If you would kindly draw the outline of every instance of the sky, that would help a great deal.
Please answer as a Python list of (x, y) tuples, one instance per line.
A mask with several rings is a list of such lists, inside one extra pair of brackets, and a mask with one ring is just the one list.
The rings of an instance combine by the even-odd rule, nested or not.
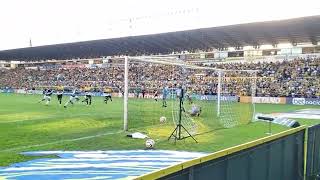
[(278, 20), (305, 16), (320, 15), (320, 0), (224, 0), (220, 1), (216, 0), (0, 0), (0, 50), (29, 47), (31, 38), (32, 45), (36, 46), (65, 43), (119, 37), (158, 33), (218, 26), (273, 20)]

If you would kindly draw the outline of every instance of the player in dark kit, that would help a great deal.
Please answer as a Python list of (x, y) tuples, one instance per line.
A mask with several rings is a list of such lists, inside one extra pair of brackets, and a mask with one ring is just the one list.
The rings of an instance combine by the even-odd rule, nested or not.
[(112, 89), (110, 88), (105, 88), (103, 94), (104, 98), (104, 102), (107, 104), (110, 99), (112, 102), (112, 95), (111, 97)]
[(146, 91), (144, 87), (141, 92), (142, 94), (142, 98), (145, 98)]
[(88, 105), (86, 106), (91, 105), (92, 101), (92, 96), (91, 92), (87, 91), (85, 94), (85, 99), (81, 102), (84, 102)]
[(103, 93), (104, 99), (105, 97), (104, 101), (107, 105), (107, 103), (110, 99), (112, 102), (112, 97), (110, 93)]
[(62, 102), (63, 92), (61, 91), (57, 91), (57, 98), (60, 105), (62, 104)]
[(44, 97), (37, 103), (43, 102), (41, 101), (46, 101), (46, 105), (48, 105), (49, 104), (51, 100), (51, 96), (53, 93), (54, 92), (50, 89), (46, 89), (43, 91)]
[(157, 89), (154, 91), (154, 100), (157, 101), (158, 101), (158, 97), (159, 93)]

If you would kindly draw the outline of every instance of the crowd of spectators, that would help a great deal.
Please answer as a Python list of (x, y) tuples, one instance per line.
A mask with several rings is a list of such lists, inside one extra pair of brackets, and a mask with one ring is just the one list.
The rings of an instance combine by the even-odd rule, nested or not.
[[(256, 83), (256, 96), (266, 96), (299, 97), (320, 97), (320, 58), (311, 58), (309, 59), (298, 59), (290, 61), (283, 61), (259, 63), (253, 64), (255, 63), (231, 64), (215, 65), (215, 67), (220, 68), (239, 70), (244, 69), (258, 70), (256, 76), (257, 76)], [(234, 76), (239, 76), (236, 70)], [(235, 85), (240, 83), (234, 82)], [(243, 88), (246, 85), (242, 85)]]
[[(299, 59), (287, 61), (248, 63), (234, 63), (212, 64), (210, 67), (226, 70), (221, 72), (221, 92), (224, 93), (238, 95), (251, 95), (252, 91), (258, 96), (315, 97), (320, 97), (320, 59), (315, 58), (313, 59)], [(15, 88), (34, 88), (39, 89), (45, 87), (61, 86), (102, 88), (107, 87), (111, 87), (116, 91), (120, 91), (124, 85), (124, 68), (122, 63), (113, 63), (106, 67), (94, 68), (59, 68), (46, 70), (18, 68), (9, 70), (5, 69), (0, 70), (0, 88), (8, 87)], [(188, 69), (180, 66), (138, 62), (130, 63), (129, 70), (129, 86), (131, 91), (137, 88), (152, 92), (156, 89), (161, 90), (164, 86), (173, 87), (181, 85), (186, 87), (189, 92), (193, 92), (199, 94), (216, 94), (218, 87), (218, 71), (210, 69)], [(242, 70), (258, 70), (256, 71), (240, 71)]]

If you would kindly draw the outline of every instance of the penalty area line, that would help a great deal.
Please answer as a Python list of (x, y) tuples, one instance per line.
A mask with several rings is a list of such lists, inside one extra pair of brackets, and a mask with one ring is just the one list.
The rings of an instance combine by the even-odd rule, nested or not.
[(57, 141), (47, 143), (39, 144), (24, 146), (13, 148), (2, 150), (0, 152), (6, 152), (19, 150), (32, 148), (35, 147), (39, 147), (43, 146), (52, 145), (58, 144), (66, 142), (71, 142), (78, 141), (82, 140), (95, 138), (103, 136), (118, 134), (124, 131), (116, 131), (118, 132), (113, 132), (100, 134), (96, 135), (81, 137), (79, 138), (69, 139)]
[[(0, 121), (0, 124), (2, 124), (17, 123), (24, 122), (41, 121), (50, 120), (54, 118), (55, 118), (59, 119), (57, 118), (64, 119), (73, 118), (81, 116), (91, 116), (96, 114), (100, 114), (98, 113), (81, 113), (83, 114), (69, 115), (62, 116), (56, 115), (58, 116), (53, 115), (39, 118), (29, 119), (28, 118), (24, 119), (17, 120), (5, 121)], [(117, 116), (108, 116), (110, 115), (106, 116), (106, 118), (112, 118)], [(102, 117), (104, 117), (103, 115)]]

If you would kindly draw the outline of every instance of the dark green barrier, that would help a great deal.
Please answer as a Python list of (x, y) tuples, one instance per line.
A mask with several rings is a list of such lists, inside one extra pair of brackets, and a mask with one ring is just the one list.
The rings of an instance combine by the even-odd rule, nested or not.
[(220, 151), (201, 158), (196, 159), (154, 172), (138, 178), (136, 179), (145, 180), (153, 179), (174, 180), (246, 180), (303, 180), (304, 166), (304, 149), (305, 127), (300, 127), (298, 128), (292, 129), (254, 141)]
[(315, 125), (315, 126), (308, 128), (308, 140), (307, 151), (306, 170), (306, 174), (307, 180), (312, 180), (316, 179), (316, 177), (320, 175), (320, 125)]

